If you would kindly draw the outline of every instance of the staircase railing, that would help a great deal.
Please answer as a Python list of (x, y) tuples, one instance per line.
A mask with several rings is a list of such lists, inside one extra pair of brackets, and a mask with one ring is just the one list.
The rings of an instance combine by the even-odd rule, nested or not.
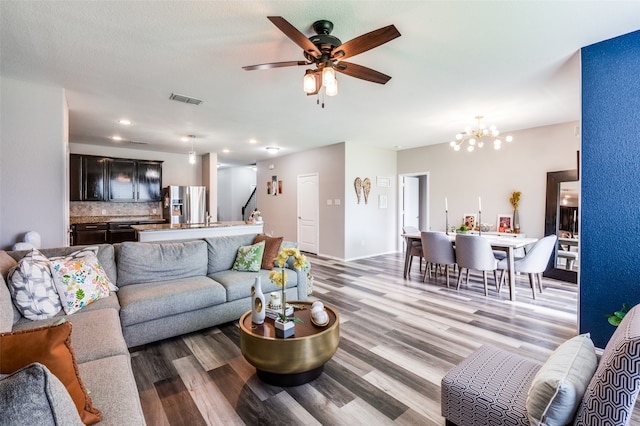
[(256, 192), (257, 188), (254, 188), (246, 203), (244, 205), (241, 210), (242, 217), (244, 221), (248, 220), (252, 212), (255, 210), (256, 206)]

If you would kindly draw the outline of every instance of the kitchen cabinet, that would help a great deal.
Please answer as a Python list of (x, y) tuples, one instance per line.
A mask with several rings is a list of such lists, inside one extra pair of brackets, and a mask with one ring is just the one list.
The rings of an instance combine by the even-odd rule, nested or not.
[(71, 154), (70, 159), (70, 201), (103, 201), (105, 198), (105, 178), (107, 159), (105, 157)]
[(109, 223), (108, 242), (112, 244), (117, 243), (128, 241), (137, 241), (136, 231), (130, 227), (136, 224), (139, 222), (117, 222), (115, 223)]
[(145, 202), (161, 200), (161, 171), (162, 163), (155, 161), (134, 160), (124, 159), (110, 159), (108, 169), (108, 201), (121, 202), (133, 202), (138, 201)]
[(73, 245), (103, 244), (107, 242), (108, 224), (106, 223), (91, 223), (89, 224), (78, 224), (72, 225), (72, 237)]

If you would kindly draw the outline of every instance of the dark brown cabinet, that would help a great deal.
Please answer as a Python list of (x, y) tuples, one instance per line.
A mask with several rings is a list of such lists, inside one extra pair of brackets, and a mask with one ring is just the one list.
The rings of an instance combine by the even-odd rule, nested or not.
[(118, 159), (111, 159), (109, 162), (109, 201), (139, 201), (144, 202), (161, 200), (161, 162), (136, 160)]
[(108, 224), (106, 223), (92, 223), (90, 224), (78, 224), (72, 225), (72, 234), (73, 245), (103, 244), (107, 242)]
[(109, 223), (108, 242), (111, 243), (118, 243), (128, 241), (136, 241), (137, 239), (136, 231), (130, 227), (138, 222), (125, 223), (119, 222), (117, 223)]
[(70, 154), (70, 201), (77, 201), (148, 202), (161, 201), (162, 169), (162, 162), (154, 161), (112, 158), (74, 154)]
[(71, 154), (70, 159), (70, 201), (104, 201), (105, 197), (105, 175), (107, 159), (103, 157)]

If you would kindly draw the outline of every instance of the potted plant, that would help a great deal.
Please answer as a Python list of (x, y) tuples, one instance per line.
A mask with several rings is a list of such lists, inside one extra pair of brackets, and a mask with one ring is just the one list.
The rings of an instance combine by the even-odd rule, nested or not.
[(613, 312), (613, 314), (607, 314), (603, 315), (608, 319), (608, 322), (612, 325), (617, 327), (621, 322), (630, 309), (630, 305), (626, 303), (623, 303), (622, 308), (618, 311)]
[(511, 196), (509, 200), (514, 210), (513, 223), (513, 229), (516, 234), (520, 233), (519, 215), (518, 208), (519, 203), (521, 195), (521, 191), (514, 191)]

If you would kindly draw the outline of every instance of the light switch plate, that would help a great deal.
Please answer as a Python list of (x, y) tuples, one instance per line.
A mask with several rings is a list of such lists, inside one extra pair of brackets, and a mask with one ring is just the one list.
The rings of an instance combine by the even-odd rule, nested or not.
[(341, 204), (341, 200), (339, 199), (335, 199), (334, 202), (335, 205), (339, 205)]
[(333, 204), (332, 200), (330, 199), (327, 200), (327, 205), (329, 206)]

